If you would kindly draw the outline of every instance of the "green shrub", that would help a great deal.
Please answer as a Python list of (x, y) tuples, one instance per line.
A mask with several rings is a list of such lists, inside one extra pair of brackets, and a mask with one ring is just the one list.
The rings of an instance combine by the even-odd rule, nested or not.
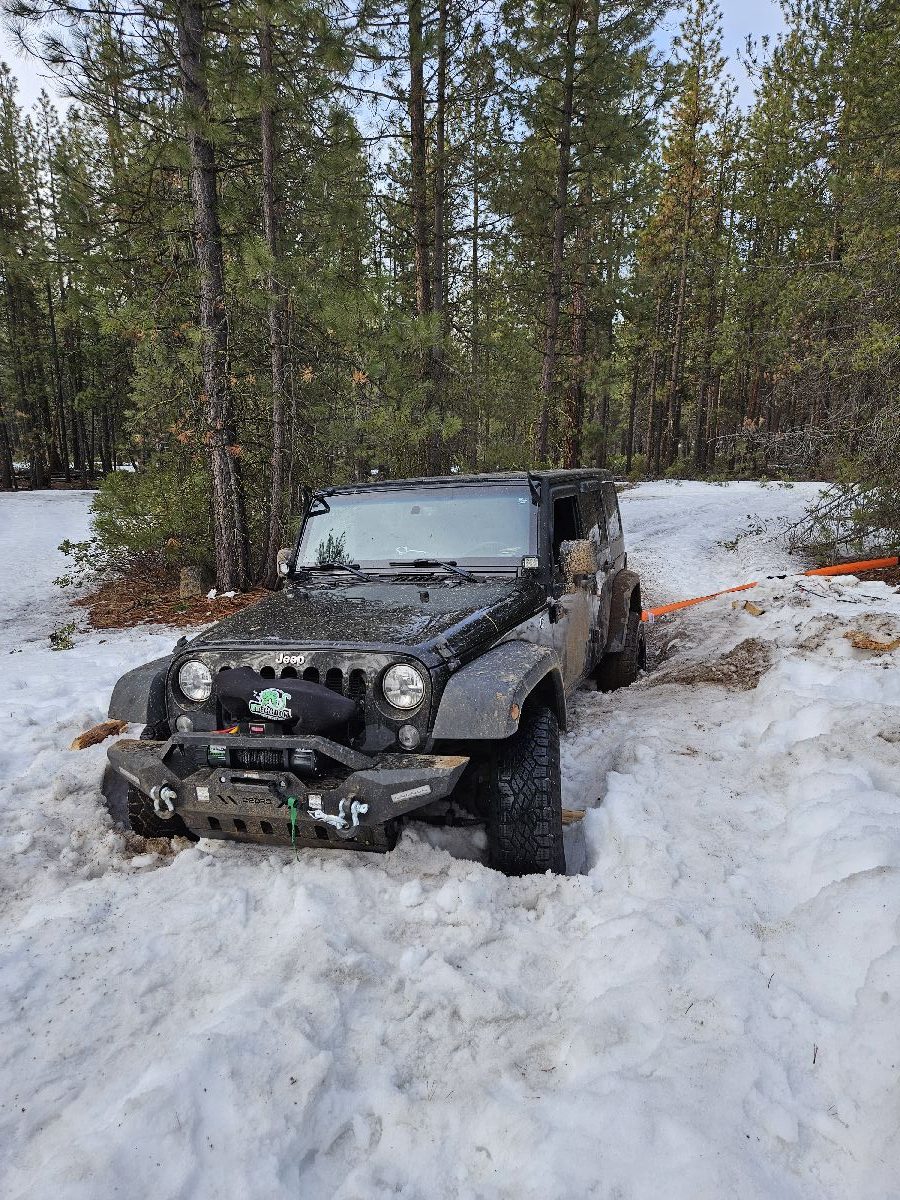
[(73, 648), (74, 644), (74, 635), (77, 630), (77, 623), (73, 621), (64, 625), (50, 633), (49, 638), (50, 646), (53, 651), (65, 651)]
[(208, 476), (204, 468), (159, 459), (134, 472), (114, 472), (104, 478), (92, 506), (97, 562), (105, 562), (115, 570), (137, 561), (159, 566), (174, 567), (187, 564), (210, 569), (215, 565), (211, 525)]

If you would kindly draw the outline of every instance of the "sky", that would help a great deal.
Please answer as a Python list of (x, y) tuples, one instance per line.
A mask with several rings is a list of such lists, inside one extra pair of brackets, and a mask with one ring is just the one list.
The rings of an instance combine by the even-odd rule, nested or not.
[[(730, 61), (730, 69), (738, 85), (739, 102), (746, 105), (752, 98), (752, 87), (738, 59), (738, 51), (742, 48), (748, 34), (757, 37), (776, 34), (783, 26), (781, 10), (777, 0), (720, 0), (723, 11), (723, 48)], [(11, 68), (19, 83), (19, 99), (23, 106), (30, 107), (44, 86), (53, 95), (53, 85), (41, 64), (18, 53), (13, 40), (5, 30), (0, 30), (0, 56)], [(674, 9), (661, 28), (657, 40), (662, 47), (678, 27), (678, 11)]]

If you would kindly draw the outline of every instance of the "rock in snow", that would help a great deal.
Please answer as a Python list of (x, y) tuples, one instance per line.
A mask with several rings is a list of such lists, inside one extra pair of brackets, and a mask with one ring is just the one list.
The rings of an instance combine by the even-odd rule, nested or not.
[[(178, 844), (174, 855), (123, 832), (104, 809), (100, 788), (106, 746), (69, 752), (72, 736), (101, 720), (118, 673), (171, 649), (176, 633), (129, 631), (76, 633), (74, 650), (51, 652), (47, 635), (72, 617), (49, 583), (62, 569), (57, 542), (87, 534), (89, 496), (79, 492), (0, 496), (0, 663), (0, 1193), (7, 1200), (103, 1200), (107, 1197), (502, 1198), (881, 1200), (897, 1196), (900, 1041), (900, 653), (857, 649), (847, 630), (884, 642), (900, 616), (900, 597), (886, 586), (847, 579), (774, 579), (755, 591), (756, 617), (722, 598), (652, 627), (661, 664), (625, 693), (583, 693), (563, 748), (565, 806), (590, 810), (566, 831), (572, 876), (508, 880), (482, 866), (483, 838), (411, 824), (390, 856), (269, 850), (220, 843)], [(631, 564), (645, 575), (645, 602), (662, 603), (792, 567), (772, 538), (776, 520), (799, 515), (815, 489), (658, 483), (622, 494)]]

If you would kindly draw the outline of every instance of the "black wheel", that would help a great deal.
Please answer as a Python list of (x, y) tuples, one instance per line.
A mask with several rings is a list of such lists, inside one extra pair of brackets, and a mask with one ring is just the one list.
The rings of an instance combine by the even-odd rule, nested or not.
[(607, 692), (629, 685), (635, 681), (641, 668), (646, 665), (646, 640), (640, 612), (631, 611), (629, 615), (623, 651), (606, 654), (597, 668), (595, 677), (599, 691)]
[(131, 829), (136, 833), (147, 838), (153, 838), (182, 836), (193, 840), (197, 840), (187, 829), (180, 817), (176, 815), (167, 820), (160, 818), (154, 810), (152, 800), (133, 786), (129, 786), (127, 799), (128, 819)]
[(508, 875), (521, 875), (547, 872), (566, 873), (562, 825), (559, 732), (557, 717), (550, 707), (536, 704), (526, 709), (516, 734), (499, 744), (491, 763), (488, 792), (488, 840), (490, 865)]

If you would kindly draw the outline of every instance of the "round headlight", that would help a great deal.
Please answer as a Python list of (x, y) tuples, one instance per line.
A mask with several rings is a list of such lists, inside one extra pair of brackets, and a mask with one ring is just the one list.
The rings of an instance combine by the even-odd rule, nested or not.
[(425, 694), (425, 685), (422, 676), (418, 670), (409, 664), (402, 663), (391, 666), (385, 673), (382, 683), (382, 688), (385, 698), (393, 707), (403, 710), (410, 710), (420, 704)]
[(207, 700), (211, 694), (212, 686), (212, 674), (205, 664), (197, 660), (189, 660), (179, 669), (178, 676), (179, 687), (183, 694), (189, 699), (196, 702), (201, 702)]

